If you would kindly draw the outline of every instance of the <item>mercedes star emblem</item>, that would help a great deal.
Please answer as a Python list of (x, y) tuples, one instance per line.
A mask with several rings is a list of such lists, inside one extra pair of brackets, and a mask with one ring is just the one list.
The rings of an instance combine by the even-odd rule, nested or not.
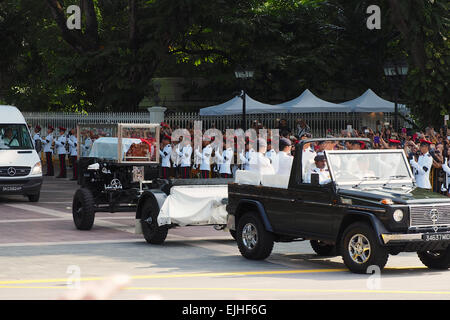
[(12, 167), (11, 167), (7, 169), (7, 172), (9, 176), (15, 176), (16, 174), (16, 169)]
[(434, 224), (436, 224), (438, 222), (439, 218), (439, 211), (437, 209), (433, 208), (434, 209), (431, 209), (429, 213), (429, 217), (433, 223)]

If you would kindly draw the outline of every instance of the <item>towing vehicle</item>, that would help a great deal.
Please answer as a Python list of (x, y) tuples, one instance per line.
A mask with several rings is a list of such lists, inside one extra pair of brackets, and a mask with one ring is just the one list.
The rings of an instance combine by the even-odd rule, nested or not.
[(402, 252), (416, 252), (423, 264), (432, 269), (448, 269), (450, 265), (450, 198), (417, 187), (404, 150), (325, 150), (324, 153), (331, 179), (328, 184), (321, 184), (315, 173), (310, 175), (311, 168), (303, 157), (305, 145), (321, 141), (345, 145), (353, 140), (362, 140), (370, 147), (369, 139), (341, 138), (305, 139), (297, 144), (290, 176), (259, 175), (252, 172), (240, 172), (241, 177), (228, 186), (228, 227), (235, 231), (238, 248), (245, 258), (258, 260), (267, 258), (271, 253), (274, 243), (307, 240), (318, 255), (329, 256), (341, 255), (346, 266), (354, 273), (366, 273), (368, 267), (374, 265), (382, 269), (387, 262), (389, 255), (396, 255)]

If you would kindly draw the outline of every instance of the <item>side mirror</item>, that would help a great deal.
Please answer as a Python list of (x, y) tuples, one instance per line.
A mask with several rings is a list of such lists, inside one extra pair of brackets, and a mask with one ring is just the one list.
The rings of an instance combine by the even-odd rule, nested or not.
[(315, 186), (319, 186), (320, 184), (320, 178), (318, 173), (312, 173), (311, 176), (311, 184)]

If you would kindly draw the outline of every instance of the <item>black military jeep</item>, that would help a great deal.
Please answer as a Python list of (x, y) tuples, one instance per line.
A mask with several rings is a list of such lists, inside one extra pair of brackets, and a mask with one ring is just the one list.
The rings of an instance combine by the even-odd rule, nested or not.
[[(450, 198), (417, 187), (406, 157), (403, 150), (328, 150), (324, 152), (331, 179), (330, 183), (322, 184), (315, 173), (311, 174), (315, 164), (310, 159), (303, 159), (305, 145), (322, 140), (328, 140), (342, 145), (352, 142), (353, 138), (341, 139), (306, 139), (297, 145), (291, 172), (289, 177), (263, 177), (253, 185), (234, 183), (229, 185), (228, 196), (228, 226), (236, 231), (237, 242), (241, 254), (248, 259), (264, 259), (270, 255), (275, 242), (286, 242), (300, 240), (310, 240), (312, 247), (317, 254), (326, 256), (341, 255), (345, 264), (352, 272), (366, 273), (368, 267), (374, 265), (382, 269), (387, 262), (389, 255), (395, 255), (401, 252), (417, 252), (420, 259), (427, 267), (434, 269), (448, 269), (450, 265)], [(285, 185), (277, 183), (277, 179), (286, 181)], [(370, 142), (363, 139), (366, 144), (370, 147)]]

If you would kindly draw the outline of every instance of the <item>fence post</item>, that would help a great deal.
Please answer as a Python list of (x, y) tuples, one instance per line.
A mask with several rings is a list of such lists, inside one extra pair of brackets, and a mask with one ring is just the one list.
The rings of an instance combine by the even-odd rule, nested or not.
[(150, 123), (160, 123), (164, 121), (164, 114), (167, 109), (168, 108), (158, 106), (154, 106), (154, 107), (147, 108), (147, 109), (150, 114)]

